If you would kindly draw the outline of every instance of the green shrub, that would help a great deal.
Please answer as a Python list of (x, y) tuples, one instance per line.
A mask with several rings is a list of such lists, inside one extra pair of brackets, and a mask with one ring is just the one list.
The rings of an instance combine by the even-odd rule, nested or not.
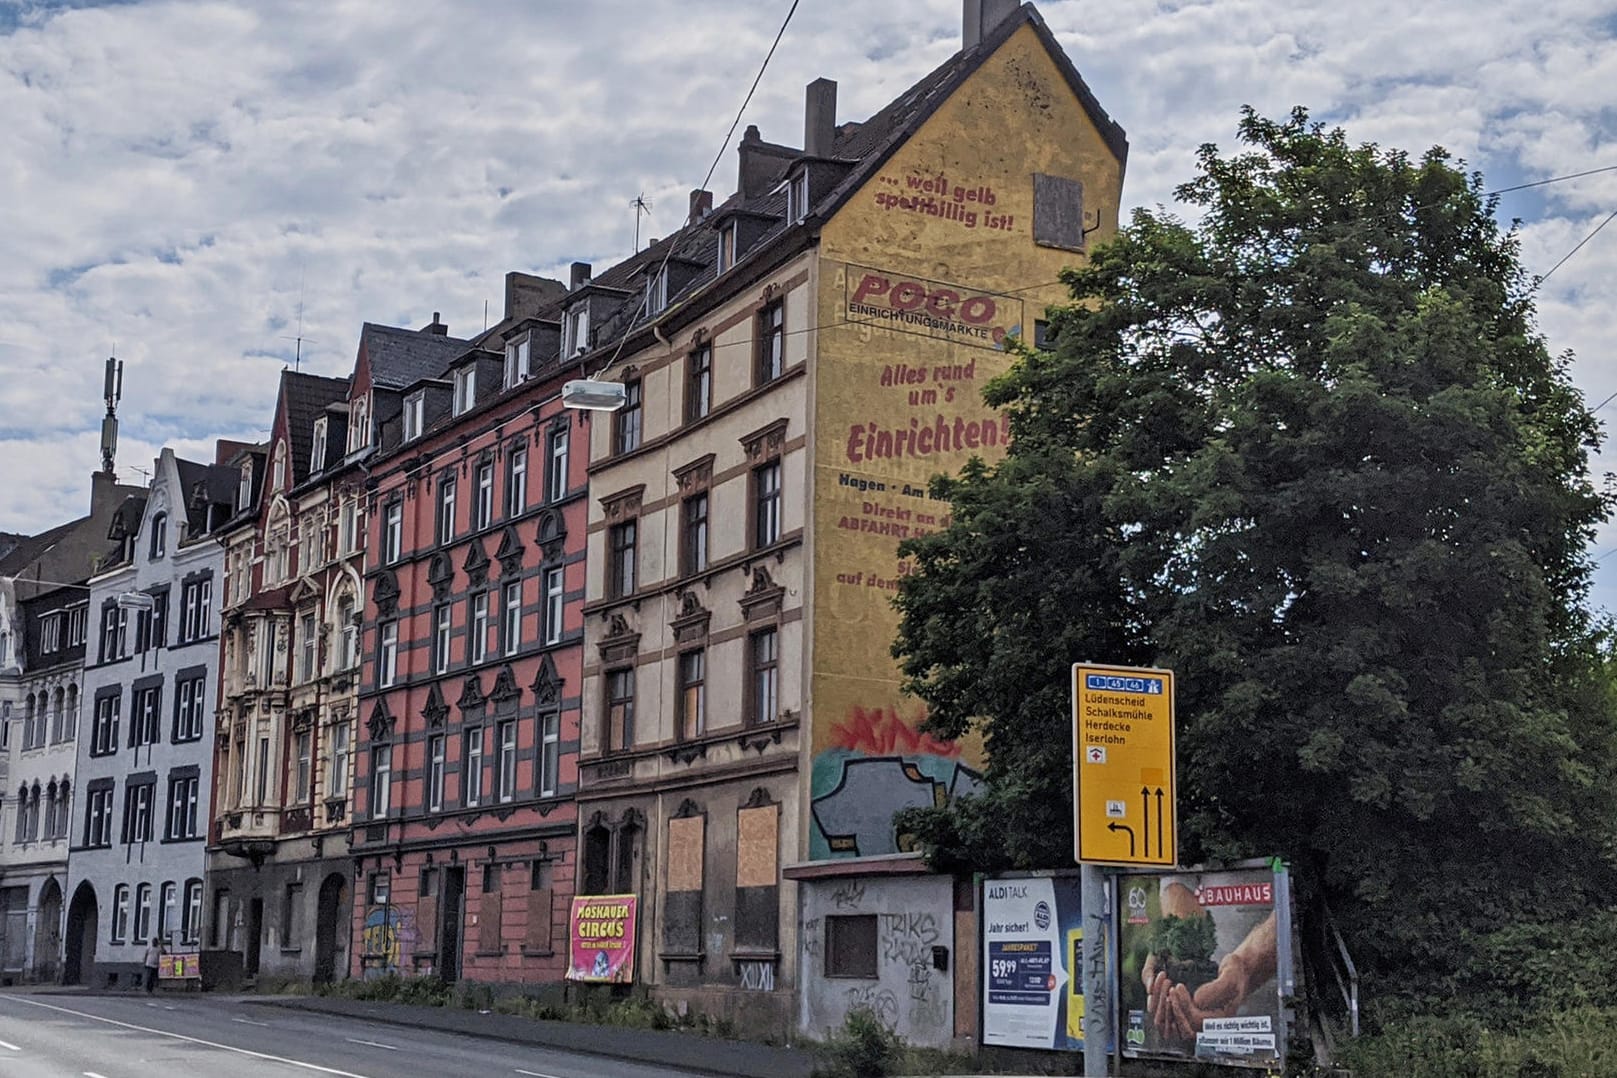
[(903, 1059), (905, 1049), (902, 1040), (868, 1008), (856, 1008), (849, 1012), (842, 1028), (834, 1033), (818, 1048), (823, 1061), (814, 1072), (816, 1078), (883, 1078), (896, 1072)]
[(1366, 1036), (1341, 1046), (1340, 1061), (1357, 1078), (1617, 1078), (1617, 1008), (1578, 1007), (1565, 1010), (1547, 1011), (1506, 1029), (1471, 1015), (1417, 1018), (1393, 1024), (1378, 1034)]

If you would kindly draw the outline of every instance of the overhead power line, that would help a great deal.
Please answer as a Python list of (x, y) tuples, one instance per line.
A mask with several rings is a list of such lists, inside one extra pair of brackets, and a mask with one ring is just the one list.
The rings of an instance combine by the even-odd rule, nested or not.
[(1548, 271), (1538, 278), (1535, 288), (1541, 286), (1557, 270), (1570, 259), (1617, 216), (1617, 209), (1607, 216), (1607, 217), (1551, 267)]

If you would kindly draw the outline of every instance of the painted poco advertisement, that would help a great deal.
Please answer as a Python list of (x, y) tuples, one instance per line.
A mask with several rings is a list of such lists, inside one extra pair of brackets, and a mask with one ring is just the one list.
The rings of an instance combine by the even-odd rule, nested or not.
[(1125, 1056), (1194, 1059), (1226, 1065), (1276, 1069), (1284, 1064), (1286, 1025), (1283, 998), (1293, 994), (1289, 884), (1285, 870), (1265, 867), (1183, 874), (1125, 875), (1118, 877), (1121, 1035)]
[(580, 896), (573, 898), (569, 922), (569, 966), (566, 976), (568, 980), (592, 983), (628, 984), (634, 982), (637, 920), (637, 895)]
[(879, 857), (913, 849), (913, 837), (893, 825), (899, 810), (941, 805), (979, 790), (987, 760), (980, 735), (947, 741), (925, 730), (926, 707), (905, 692), (891, 650), (899, 619), (891, 598), (913, 565), (899, 554), (900, 543), (950, 526), (950, 505), (928, 492), (932, 476), (957, 473), (974, 457), (993, 463), (1005, 454), (1007, 419), (983, 400), (983, 386), (1013, 362), (1009, 338), (1032, 339), (1048, 305), (1069, 299), (1060, 271), (1083, 260), (1083, 251), (1039, 244), (1034, 228), (1036, 176), (1060, 176), (1079, 186), (1099, 241), (1116, 219), (1123, 167), (1031, 27), (1023, 27), (946, 99), (822, 229), (818, 274), (814, 384), (812, 711), (808, 859)]
[(1078, 877), (990, 879), (985, 882), (982, 902), (983, 1044), (1008, 1047), (1078, 1051), (1083, 1049), (1083, 925)]

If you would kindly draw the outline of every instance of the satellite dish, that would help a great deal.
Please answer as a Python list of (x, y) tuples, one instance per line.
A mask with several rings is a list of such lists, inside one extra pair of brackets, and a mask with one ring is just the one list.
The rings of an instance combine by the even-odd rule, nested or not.
[(590, 379), (575, 379), (565, 383), (562, 388), (562, 404), (569, 408), (594, 411), (616, 411), (626, 404), (626, 390), (624, 384)]

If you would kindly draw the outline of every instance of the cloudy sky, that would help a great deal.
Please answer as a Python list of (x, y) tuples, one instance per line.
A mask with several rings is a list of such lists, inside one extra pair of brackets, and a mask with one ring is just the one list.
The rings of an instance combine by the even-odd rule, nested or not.
[[(56, 3), (0, 0), (0, 459), (0, 530), (37, 530), (82, 512), (96, 452), (102, 360), (114, 348), (127, 365), (120, 461), (127, 479), (164, 444), (202, 458), (216, 436), (260, 439), (270, 420), (276, 374), (291, 359), (301, 300), (305, 370), (346, 375), (362, 320), (422, 325), (438, 310), (458, 336), (497, 318), (507, 269), (561, 275), (574, 258), (605, 265), (632, 249), (636, 193), (652, 201), (648, 236), (677, 226), (788, 6), (788, 0), (494, 0)], [(1299, 103), (1364, 139), (1416, 150), (1440, 142), (1501, 187), (1617, 164), (1617, 20), (1611, 0), (1206, 0), (1046, 0), (1040, 10), (1131, 142), (1125, 205), (1165, 202), (1204, 141), (1230, 145), (1238, 108), (1247, 102), (1274, 116)], [(840, 82), (839, 119), (862, 119), (958, 47), (961, 0), (804, 0), (745, 117), (773, 141), (800, 140), (803, 85), (821, 74)], [(1617, 371), (1602, 327), (1617, 309), (1617, 222), (1554, 274), (1541, 295), (1541, 323), (1554, 348), (1576, 351), (1575, 378), (1593, 404), (1617, 391)], [(1617, 207), (1617, 172), (1506, 195), (1500, 216), (1522, 219), (1525, 263), (1543, 272)], [(1617, 556), (1601, 561), (1596, 602), (1617, 612)], [(723, 197), (735, 186), (732, 150), (710, 185)], [(1595, 548), (1617, 550), (1617, 526)], [(1617, 470), (1616, 450), (1598, 468)]]

